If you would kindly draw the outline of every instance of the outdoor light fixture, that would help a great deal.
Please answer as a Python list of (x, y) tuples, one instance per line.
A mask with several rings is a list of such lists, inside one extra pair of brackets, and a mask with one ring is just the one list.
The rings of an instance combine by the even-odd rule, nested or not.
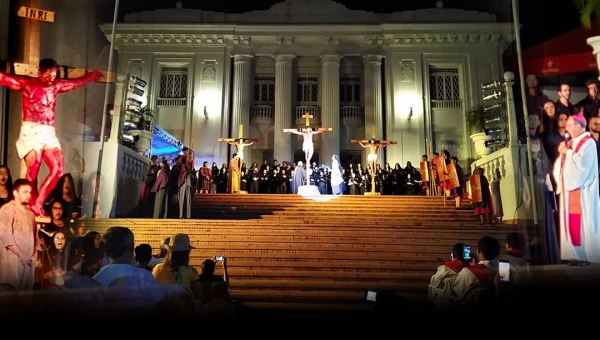
[(496, 88), (502, 84), (498, 81), (493, 81), (493, 82), (481, 84), (481, 88), (483, 89), (487, 89)]
[(485, 146), (487, 147), (504, 146), (505, 146), (505, 141), (500, 139), (496, 139), (489, 141), (485, 141)]

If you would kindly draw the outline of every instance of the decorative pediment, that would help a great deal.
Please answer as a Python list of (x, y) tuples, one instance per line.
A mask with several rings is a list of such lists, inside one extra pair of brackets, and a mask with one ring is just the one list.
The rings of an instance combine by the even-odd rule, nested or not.
[(512, 40), (512, 37), (503, 38), (501, 34), (479, 33), (461, 33), (457, 34), (399, 34), (395, 35), (385, 44), (389, 46), (408, 45), (425, 45), (429, 44), (433, 45), (440, 44), (455, 44), (459, 43), (462, 44), (466, 43), (479, 44), (497, 44), (502, 40)]
[(234, 46), (259, 47), (271, 46), (275, 47), (283, 45), (294, 46), (325, 46), (332, 45), (385, 47), (407, 45), (473, 44), (496, 44), (508, 42), (513, 40), (512, 35), (504, 36), (499, 33), (465, 33), (444, 34), (436, 33), (418, 33), (374, 35), (364, 35), (350, 34), (343, 36), (329, 36), (311, 35), (292, 37), (261, 35), (256, 37), (235, 35), (199, 34), (158, 34), (130, 33), (116, 34), (116, 46), (131, 45), (151, 45), (206, 46)]
[(447, 8), (440, 6), (389, 13), (377, 13), (360, 10), (352, 10), (337, 1), (327, 0), (287, 0), (275, 4), (267, 10), (259, 10), (242, 13), (229, 13), (206, 11), (180, 6), (169, 8), (125, 14), (125, 23), (163, 23), (178, 24), (204, 23), (267, 24), (345, 24), (406, 23), (426, 22), (435, 23), (453, 23), (496, 22), (496, 14), (479, 11), (454, 8)]

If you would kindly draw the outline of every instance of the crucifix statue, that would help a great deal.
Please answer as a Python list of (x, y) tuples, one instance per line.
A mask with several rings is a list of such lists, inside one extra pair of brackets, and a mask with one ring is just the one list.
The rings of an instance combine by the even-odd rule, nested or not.
[(372, 126), (372, 138), (368, 140), (351, 140), (352, 143), (357, 143), (364, 148), (369, 148), (369, 153), (367, 157), (367, 161), (371, 168), (371, 174), (372, 178), (371, 183), (371, 194), (375, 194), (375, 183), (377, 160), (377, 154), (378, 150), (392, 144), (397, 144), (397, 141), (378, 140), (376, 139), (375, 126)]
[[(22, 119), (19, 137), (16, 143), (16, 149), (22, 165), (21, 176), (31, 181), (33, 194), (30, 205), (32, 212), (39, 218), (48, 218), (42, 208), (44, 203), (64, 173), (64, 161), (62, 149), (56, 133), (56, 103), (57, 95), (71, 91), (90, 83), (99, 81), (103, 76), (102, 72), (96, 70), (89, 72), (85, 70), (79, 77), (72, 79), (58, 79), (57, 75), (61, 67), (54, 59), (39, 59), (39, 21), (34, 19), (26, 19), (24, 51), (25, 64), (8, 63), (7, 71), (0, 69), (0, 85), (21, 93)], [(42, 162), (48, 166), (48, 174), (38, 189), (37, 180)]]
[(313, 115), (306, 113), (301, 117), (306, 119), (306, 125), (304, 128), (290, 129), (284, 129), (283, 131), (290, 134), (294, 134), (303, 136), (303, 144), (302, 149), (305, 154), (305, 160), (307, 165), (311, 164), (310, 161), (314, 153), (314, 145), (312, 139), (313, 135), (320, 134), (324, 132), (329, 132), (334, 130), (331, 128), (327, 128), (323, 127), (319, 128), (310, 128), (310, 119), (313, 118)]
[(253, 144), (259, 140), (257, 139), (253, 139), (243, 138), (243, 126), (244, 125), (240, 124), (238, 130), (238, 138), (218, 138), (218, 142), (224, 142), (228, 144), (236, 147), (237, 154), (241, 162), (244, 157), (244, 147), (249, 146)]

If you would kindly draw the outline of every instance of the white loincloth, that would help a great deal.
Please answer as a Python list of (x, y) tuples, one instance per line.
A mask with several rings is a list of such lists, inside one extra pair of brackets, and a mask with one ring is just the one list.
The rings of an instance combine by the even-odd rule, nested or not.
[(61, 145), (56, 135), (56, 131), (55, 127), (38, 123), (24, 121), (21, 126), (19, 138), (16, 143), (17, 152), (20, 159), (23, 159), (30, 151), (35, 150), (36, 152), (40, 152), (45, 149), (56, 149), (61, 150)]

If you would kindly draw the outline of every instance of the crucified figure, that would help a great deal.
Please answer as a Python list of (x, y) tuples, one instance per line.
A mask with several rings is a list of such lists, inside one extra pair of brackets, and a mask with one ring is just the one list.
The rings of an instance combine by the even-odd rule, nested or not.
[(387, 146), (394, 143), (389, 141), (378, 141), (374, 138), (371, 138), (366, 145), (361, 140), (357, 142), (364, 148), (369, 148), (369, 153), (367, 157), (367, 161), (370, 166), (373, 173), (376, 173), (377, 157), (377, 153), (379, 149)]
[(331, 128), (320, 128), (316, 129), (308, 128), (302, 129), (284, 129), (284, 131), (289, 133), (303, 136), (303, 144), (302, 149), (305, 155), (306, 164), (310, 164), (310, 161), (314, 153), (314, 145), (312, 139), (313, 135), (319, 134), (325, 132), (331, 131)]
[(236, 147), (237, 155), (240, 160), (244, 159), (244, 151), (243, 151), (245, 146), (249, 146), (255, 143), (257, 141), (255, 140), (249, 140), (247, 141), (242, 138), (238, 138), (240, 139), (230, 140), (225, 140), (225, 142)]
[[(63, 154), (60, 143), (56, 135), (55, 121), (56, 115), (56, 99), (58, 94), (65, 93), (83, 86), (88, 83), (98, 81), (103, 74), (99, 71), (95, 70), (79, 78), (71, 79), (56, 79), (59, 66), (54, 59), (42, 59), (39, 64), (38, 77), (20, 76), (11, 76), (0, 72), (0, 85), (5, 86), (12, 90), (21, 92), (22, 112), (22, 122), (19, 137), (16, 143), (17, 152), (19, 157), (26, 167), (26, 178), (34, 184), (33, 190), (36, 194), (32, 199), (30, 205), (32, 212), (39, 217), (47, 217), (42, 208), (44, 201), (54, 188), (64, 172), (64, 163)], [(37, 191), (37, 178), (43, 160), (50, 171)]]

